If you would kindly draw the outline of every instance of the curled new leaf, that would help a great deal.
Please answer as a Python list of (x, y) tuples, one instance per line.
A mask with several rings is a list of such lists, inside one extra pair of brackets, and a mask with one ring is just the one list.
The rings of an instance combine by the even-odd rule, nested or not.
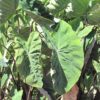
[(18, 42), (17, 46), (18, 44), (18, 46), (15, 52), (16, 61), (18, 69), (18, 71), (20, 75), (22, 80), (29, 85), (33, 86), (34, 87), (40, 87), (38, 88), (42, 87), (42, 75), (43, 77), (42, 73), (42, 69), (40, 61), (41, 49), (41, 40), (39, 36), (39, 33), (37, 32), (33, 32), (35, 31), (31, 32), (29, 36), (27, 41), (23, 41), (22, 39), (18, 39), (16, 43)]

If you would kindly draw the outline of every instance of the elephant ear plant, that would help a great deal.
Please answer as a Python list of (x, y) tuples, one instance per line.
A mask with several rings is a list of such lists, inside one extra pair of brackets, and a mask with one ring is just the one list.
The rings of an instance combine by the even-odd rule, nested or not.
[(62, 98), (65, 93), (69, 99), (68, 95), (70, 92), (72, 97), (75, 92), (71, 94), (71, 90), (76, 86), (79, 88), (78, 95), (75, 96), (80, 100), (93, 99), (93, 100), (98, 98), (98, 94), (100, 94), (100, 1), (98, 0), (0, 0), (0, 100), (63, 100), (67, 99)]

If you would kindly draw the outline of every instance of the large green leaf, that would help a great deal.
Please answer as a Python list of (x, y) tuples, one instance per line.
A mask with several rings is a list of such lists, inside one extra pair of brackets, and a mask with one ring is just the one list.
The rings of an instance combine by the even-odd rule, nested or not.
[(97, 4), (90, 10), (88, 15), (87, 18), (89, 23), (92, 24), (100, 24), (100, 3), (98, 4)]
[(23, 41), (21, 37), (21, 40), (18, 36), (18, 39), (16, 43), (18, 43), (18, 46), (16, 46), (17, 48), (15, 51), (16, 65), (17, 63), (18, 71), (19, 73), (24, 82), (32, 86), (37, 87), (42, 87), (42, 69), (40, 61), (41, 49), (41, 40), (39, 36), (39, 33), (37, 32), (33, 32), (35, 31), (31, 32), (29, 36), (27, 41)]
[(29, 59), (30, 65), (30, 75), (28, 75), (26, 79), (26, 83), (27, 83), (33, 86), (38, 87), (42, 87), (42, 68), (40, 64), (40, 60), (41, 50), (41, 40), (39, 36), (39, 33), (37, 32), (32, 32), (29, 37), (27, 43), (26, 41), (26, 46), (27, 54)]
[(74, 85), (78, 80), (80, 76), (82, 67), (83, 65), (83, 46), (81, 42), (81, 41), (73, 30), (71, 26), (65, 22), (61, 20), (60, 25), (57, 31), (58, 32), (54, 32), (53, 36), (52, 40), (51, 38), (53, 48), (52, 59), (52, 65), (51, 74), (54, 87), (57, 92), (61, 94), (66, 91), (69, 91)]
[(18, 0), (0, 0), (0, 24), (5, 22), (12, 14), (14, 14), (18, 5)]
[(89, 1), (91, 0), (50, 0), (48, 5), (47, 6), (52, 13), (57, 16), (61, 15), (62, 13), (66, 11), (68, 17), (76, 17), (77, 16), (78, 17), (84, 14), (86, 11), (88, 7)]
[[(87, 10), (89, 6), (89, 1), (91, 0), (70, 0), (70, 1), (65, 11), (66, 11), (69, 18), (72, 17), (78, 17), (83, 15), (86, 14)], [(72, 10), (68, 10), (71, 9), (71, 5), (72, 6)]]
[(37, 15), (30, 11), (26, 11), (27, 14), (32, 18), (33, 18), (33, 20), (37, 23), (41, 25), (48, 26), (53, 25), (55, 23), (49, 19), (43, 17), (39, 15)]

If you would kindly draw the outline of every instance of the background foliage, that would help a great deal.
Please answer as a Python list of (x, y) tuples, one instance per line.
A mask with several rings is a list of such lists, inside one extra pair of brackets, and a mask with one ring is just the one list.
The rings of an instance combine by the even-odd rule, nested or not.
[(71, 90), (76, 83), (79, 88), (79, 100), (93, 100), (97, 98), (97, 96), (100, 92), (100, 0), (0, 0), (0, 100), (56, 100), (60, 99), (63, 94)]

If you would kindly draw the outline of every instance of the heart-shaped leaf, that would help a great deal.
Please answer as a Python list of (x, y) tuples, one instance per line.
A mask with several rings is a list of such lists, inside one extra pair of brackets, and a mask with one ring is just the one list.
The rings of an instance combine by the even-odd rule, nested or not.
[(51, 40), (53, 45), (52, 60), (52, 65), (51, 74), (54, 87), (57, 92), (61, 94), (66, 91), (69, 91), (75, 84), (78, 80), (80, 76), (83, 65), (83, 57), (84, 59), (83, 52), (83, 46), (81, 42), (81, 41), (73, 30), (71, 26), (65, 22), (63, 21), (61, 21), (58, 29), (56, 33), (55, 31)]
[(43, 77), (42, 73), (42, 69), (40, 61), (41, 49), (41, 40), (39, 36), (39, 33), (37, 32), (33, 32), (35, 31), (31, 32), (29, 36), (27, 41), (25, 41), (21, 38), (20, 40), (19, 36), (17, 42), (18, 42), (17, 46), (18, 45), (16, 50), (15, 53), (16, 57), (14, 58), (16, 58), (16, 62), (18, 69), (18, 71), (23, 81), (28, 84), (34, 87), (40, 87), (38, 88), (42, 87), (42, 75)]

